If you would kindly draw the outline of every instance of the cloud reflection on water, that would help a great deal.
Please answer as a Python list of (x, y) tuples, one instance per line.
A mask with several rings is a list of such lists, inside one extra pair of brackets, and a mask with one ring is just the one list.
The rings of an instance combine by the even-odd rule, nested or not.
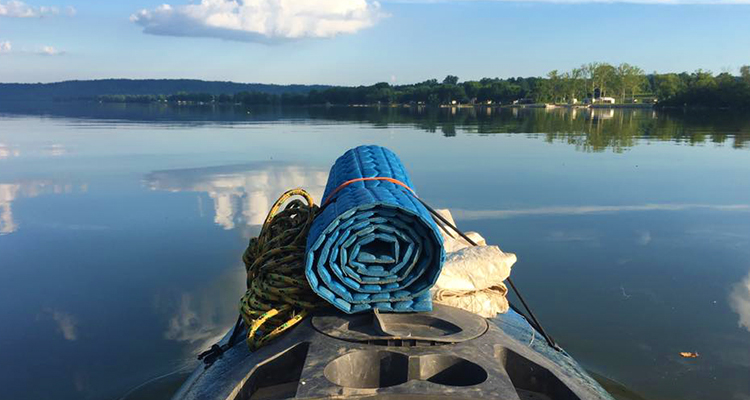
[(455, 209), (451, 212), (456, 219), (469, 220), (509, 218), (523, 216), (536, 216), (540, 215), (544, 216), (555, 215), (578, 215), (608, 213), (648, 211), (681, 211), (697, 209), (703, 209), (719, 211), (733, 211), (750, 212), (750, 204), (713, 205), (709, 204), (685, 204), (668, 203), (664, 204), (625, 205), (615, 206), (603, 206), (599, 205), (581, 206), (552, 206), (533, 208), (516, 209), (494, 210), (475, 210)]
[(238, 265), (226, 270), (218, 276), (202, 285), (190, 290), (163, 290), (157, 293), (154, 299), (154, 309), (158, 313), (166, 316), (166, 328), (163, 334), (164, 339), (171, 341), (187, 343), (186, 352), (192, 356), (197, 350), (206, 348), (219, 340), (236, 320), (238, 313), (237, 303), (245, 290), (245, 269)]
[(41, 146), (33, 146), (31, 149), (24, 145), (23, 149), (17, 145), (8, 145), (10, 144), (0, 142), (0, 160), (21, 157), (22, 155), (25, 157), (31, 156), (54, 157), (61, 157), (70, 154), (70, 150), (66, 145), (59, 143), (53, 143)]
[(19, 157), (21, 153), (19, 149), (13, 146), (8, 145), (3, 143), (0, 143), (0, 160), (7, 158), (14, 157)]
[(73, 341), (77, 340), (78, 336), (78, 324), (76, 319), (72, 315), (56, 310), (50, 310), (51, 314), (54, 321), (57, 323), (59, 331), (65, 339), (69, 341)]
[(739, 315), (738, 325), (750, 331), (750, 273), (748, 273), (741, 282), (736, 283), (733, 287), (730, 293), (729, 298), (730, 308)]
[(66, 341), (76, 341), (78, 338), (78, 319), (71, 314), (57, 309), (46, 307), (36, 316), (37, 321), (46, 320), (51, 320), (55, 322), (57, 331)]
[[(262, 162), (256, 163), (200, 168), (155, 171), (144, 178), (149, 189), (157, 191), (206, 193), (213, 202), (214, 223), (227, 230), (261, 225), (274, 201), (286, 190), (299, 187), (308, 191), (319, 202), (325, 187), (328, 171), (323, 169), (278, 162)], [(164, 338), (171, 341), (188, 343), (187, 350), (192, 355), (196, 350), (206, 348), (220, 339), (234, 322), (238, 312), (236, 305), (245, 288), (245, 270), (239, 265), (228, 269), (218, 277), (204, 285), (194, 289), (178, 291), (165, 290), (158, 293), (154, 300), (155, 310), (167, 316)], [(199, 214), (203, 212), (201, 198), (199, 196)]]
[(274, 201), (288, 189), (300, 187), (311, 193), (319, 202), (325, 187), (328, 171), (323, 169), (282, 163), (268, 162), (203, 168), (156, 171), (145, 177), (149, 189), (176, 192), (202, 192), (207, 194), (213, 201), (215, 215), (214, 222), (225, 229), (233, 229), (238, 225), (261, 225)]
[[(72, 193), (74, 189), (72, 184), (55, 183), (47, 180), (41, 180), (39, 181), (28, 181), (13, 183), (0, 183), (0, 236), (10, 234), (16, 232), (19, 228), (19, 223), (14, 219), (12, 206), (13, 202), (20, 198), (33, 198), (45, 194), (65, 194)], [(80, 187), (80, 191), (86, 191), (86, 185)]]

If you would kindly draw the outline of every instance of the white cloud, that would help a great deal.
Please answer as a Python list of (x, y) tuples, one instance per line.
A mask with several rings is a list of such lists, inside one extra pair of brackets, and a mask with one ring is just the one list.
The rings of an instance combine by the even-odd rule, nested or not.
[[(518, 2), (534, 2), (557, 3), (621, 3), (644, 4), (655, 4), (676, 5), (695, 4), (718, 5), (745, 4), (750, 4), (750, 0), (514, 0)], [(510, 0), (499, 0), (502, 1), (512, 1)]]
[[(692, 4), (713, 5), (746, 5), (750, 4), (750, 0), (489, 0), (491, 1), (500, 2), (523, 3), (545, 3), (568, 4), (594, 3), (609, 4), (619, 3), (642, 4), (667, 5), (688, 5)], [(414, 3), (440, 3), (455, 2), (451, 0), (396, 0), (393, 2)], [(459, 2), (472, 1), (470, 0), (454, 0)]]
[(202, 0), (197, 4), (180, 5), (174, 6), (166, 4), (152, 10), (141, 10), (130, 17), (131, 21), (143, 27), (145, 33), (158, 35), (204, 37), (211, 37), (229, 40), (263, 42), (272, 42), (288, 39), (313, 38), (328, 38), (340, 34), (353, 33), (371, 26), (382, 16), (379, 2), (368, 0)]
[(39, 50), (36, 52), (39, 54), (49, 56), (53, 56), (60, 55), (64, 54), (64, 52), (59, 50), (52, 46), (44, 46)]
[[(0, 1), (0, 17), (29, 18), (36, 18), (60, 14), (59, 8), (54, 6), (32, 6), (22, 1), (14, 0), (8, 1)], [(68, 15), (72, 15), (71, 10), (75, 11), (74, 7), (67, 7), (66, 10)]]
[[(8, 54), (12, 53), (17, 54), (32, 54), (48, 56), (53, 56), (62, 55), (66, 53), (52, 46), (43, 46), (34, 50), (22, 49), (18, 50), (14, 50), (11, 41), (0, 41), (0, 54)], [(1, 157), (2, 151), (0, 151), (0, 159)]]

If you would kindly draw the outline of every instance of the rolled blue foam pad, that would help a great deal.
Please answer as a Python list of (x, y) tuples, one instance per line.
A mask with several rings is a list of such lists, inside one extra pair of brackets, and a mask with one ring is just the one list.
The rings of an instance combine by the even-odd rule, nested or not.
[(415, 194), (398, 184), (382, 180), (356, 181), (335, 192), (340, 185), (353, 179), (381, 177), (395, 179), (413, 189), (412, 183), (398, 157), (390, 150), (377, 146), (361, 146), (348, 151), (336, 161), (330, 172), (323, 200), (334, 194), (314, 221), (307, 240), (306, 257), (306, 275), (313, 291), (346, 313), (354, 313), (374, 309), (392, 312), (430, 311), (433, 307), (429, 290), (437, 281), (445, 258), (442, 237), (428, 210), (416, 199)]

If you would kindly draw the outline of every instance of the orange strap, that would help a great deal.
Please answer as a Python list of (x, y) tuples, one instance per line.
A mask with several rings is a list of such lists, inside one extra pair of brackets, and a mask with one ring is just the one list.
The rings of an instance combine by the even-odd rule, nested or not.
[(393, 183), (403, 187), (409, 190), (416, 198), (416, 192), (407, 185), (399, 180), (393, 178), (383, 177), (368, 177), (366, 178), (358, 178), (349, 180), (345, 182), (340, 185), (328, 195), (323, 203), (322, 207), (325, 207), (334, 196), (338, 192), (350, 184), (361, 181), (385, 181)]

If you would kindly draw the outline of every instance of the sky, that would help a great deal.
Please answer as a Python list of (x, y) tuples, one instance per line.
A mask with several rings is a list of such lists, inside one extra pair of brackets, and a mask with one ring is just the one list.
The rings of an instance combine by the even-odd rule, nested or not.
[(486, 77), (541, 76), (554, 69), (564, 71), (592, 61), (635, 64), (646, 71), (671, 72), (705, 70), (736, 73), (741, 65), (750, 64), (750, 0), (379, 0), (137, 0), (126, 2), (94, 0), (0, 0), (0, 82), (51, 82), (75, 79), (125, 78), (189, 78), (245, 82), (356, 85), (380, 82), (412, 83), (453, 74), (464, 80)]

